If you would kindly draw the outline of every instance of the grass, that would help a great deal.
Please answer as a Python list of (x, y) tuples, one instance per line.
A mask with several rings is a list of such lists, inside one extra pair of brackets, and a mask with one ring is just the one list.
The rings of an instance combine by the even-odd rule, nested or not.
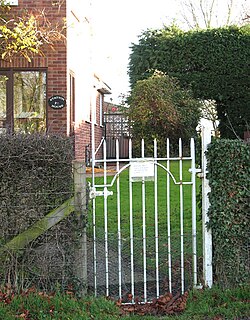
[(127, 319), (134, 320), (138, 319), (149, 320), (161, 319), (192, 320), (229, 320), (250, 319), (250, 290), (249, 286), (223, 290), (216, 287), (210, 289), (190, 291), (186, 308), (183, 313), (172, 316), (165, 316), (159, 317), (149, 316), (125, 315), (121, 316), (120, 311), (113, 301), (102, 298), (96, 299), (92, 297), (88, 297), (81, 299), (77, 299), (73, 296), (68, 294), (63, 295), (61, 294), (49, 295), (41, 293), (31, 292), (24, 294), (16, 295), (9, 300), (3, 299), (3, 295), (0, 295), (0, 320), (12, 320), (17, 319), (34, 320), (47, 319), (53, 320), (113, 320), (118, 319), (123, 320)]
[(233, 319), (247, 317), (248, 320), (250, 317), (250, 294), (249, 287), (246, 286), (245, 288), (237, 288), (230, 290), (228, 289), (222, 290), (216, 287), (210, 290), (195, 291), (190, 294), (189, 303), (187, 308), (184, 313), (179, 319), (205, 319), (205, 317), (209, 317), (212, 319), (219, 316), (223, 319)]
[(105, 298), (95, 299), (90, 297), (80, 300), (68, 295), (50, 295), (35, 293), (31, 293), (23, 295), (16, 295), (10, 303), (6, 304), (0, 303), (0, 320), (10, 320), (19, 318), (28, 320), (57, 319), (63, 320), (74, 319), (84, 320), (91, 319), (117, 319), (116, 315), (118, 315), (119, 311), (111, 301), (107, 301)]

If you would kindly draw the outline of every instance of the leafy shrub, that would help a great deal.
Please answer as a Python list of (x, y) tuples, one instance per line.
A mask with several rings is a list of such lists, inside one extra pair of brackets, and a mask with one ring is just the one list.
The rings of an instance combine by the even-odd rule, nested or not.
[(209, 215), (210, 221), (208, 227), (212, 229), (213, 241), (213, 259), (215, 276), (218, 283), (227, 287), (231, 287), (249, 280), (249, 244), (250, 234), (249, 229), (250, 207), (250, 150), (249, 145), (239, 140), (228, 140), (223, 139), (219, 140), (214, 140), (210, 145), (207, 152), (208, 160), (208, 178), (211, 186)]
[(190, 138), (196, 136), (196, 130), (201, 114), (199, 101), (193, 98), (193, 93), (189, 90), (183, 90), (180, 86), (178, 80), (163, 73), (158, 71), (147, 79), (138, 81), (132, 90), (128, 101), (130, 106), (126, 111), (131, 124), (131, 131), (133, 138), (133, 145), (136, 150), (136, 154), (139, 154), (141, 139), (145, 140), (147, 148), (153, 154), (151, 146), (154, 139), (158, 140), (158, 149), (161, 155), (165, 154), (167, 137), (173, 145), (178, 145), (179, 138), (182, 138), (184, 145), (189, 145)]

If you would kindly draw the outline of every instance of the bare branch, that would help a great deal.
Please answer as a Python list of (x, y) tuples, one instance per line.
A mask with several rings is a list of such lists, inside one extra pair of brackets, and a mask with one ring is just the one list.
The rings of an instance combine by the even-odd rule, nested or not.
[(0, 52), (1, 58), (6, 60), (11, 61), (14, 56), (19, 55), (24, 56), (29, 62), (31, 57), (38, 54), (42, 56), (45, 45), (49, 45), (53, 49), (54, 44), (59, 41), (63, 41), (66, 39), (65, 32), (66, 26), (64, 21), (53, 22), (49, 21), (44, 10), (35, 13), (25, 14), (19, 17), (9, 18), (10, 19), (1, 17), (0, 22)]
[[(249, 10), (245, 1), (243, 0), (237, 0), (237, 4), (235, 0), (227, 0), (223, 1), (219, 0), (179, 0), (183, 8), (182, 12), (182, 16), (186, 25), (190, 28), (196, 29), (204, 27), (209, 28), (223, 26), (227, 26), (238, 20), (237, 22), (241, 21), (250, 20), (247, 18), (249, 15)], [(242, 13), (245, 13), (243, 18)], [(239, 21), (240, 15), (241, 13), (241, 18)]]
[(208, 16), (208, 22), (207, 26), (209, 29), (212, 25), (212, 18), (214, 14), (213, 9), (214, 11), (215, 0), (213, 0), (210, 6)]
[(207, 24), (207, 15), (206, 10), (203, 6), (203, 0), (200, 0), (199, 6), (200, 6), (201, 13), (203, 17), (203, 19), (205, 23), (206, 27), (208, 27)]
[(228, 12), (227, 16), (226, 25), (229, 25), (232, 13), (233, 4), (233, 0), (230, 0), (228, 4)]

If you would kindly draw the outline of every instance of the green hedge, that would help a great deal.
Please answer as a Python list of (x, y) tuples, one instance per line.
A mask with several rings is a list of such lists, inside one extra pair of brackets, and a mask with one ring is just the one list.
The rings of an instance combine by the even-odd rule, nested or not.
[(203, 100), (213, 100), (215, 103), (219, 124), (220, 133), (223, 138), (235, 139), (238, 136), (242, 138), (250, 123), (250, 113), (249, 102), (250, 98), (249, 81), (249, 68), (250, 46), (250, 23), (240, 26), (230, 26), (219, 28), (200, 30), (192, 30), (184, 31), (175, 26), (164, 26), (163, 28), (154, 30), (150, 29), (143, 32), (138, 38), (138, 42), (132, 44), (128, 71), (132, 90), (138, 80), (146, 79), (156, 70), (162, 71), (170, 76), (178, 79), (182, 88), (191, 88), (195, 98)]
[(210, 145), (207, 152), (208, 160), (208, 177), (211, 188), (211, 191), (209, 196), (211, 205), (208, 213), (210, 220), (208, 227), (212, 229), (213, 243), (213, 260), (215, 280), (219, 284), (226, 287), (232, 287), (237, 284), (242, 284), (249, 280), (249, 267), (250, 263), (249, 259), (250, 235), (249, 221), (250, 215), (250, 149), (249, 145), (239, 140), (234, 140), (216, 139)]

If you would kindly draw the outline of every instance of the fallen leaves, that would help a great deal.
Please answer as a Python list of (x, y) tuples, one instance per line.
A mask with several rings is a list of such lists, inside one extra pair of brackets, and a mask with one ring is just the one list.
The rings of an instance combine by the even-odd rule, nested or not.
[(184, 311), (186, 307), (186, 305), (188, 294), (186, 291), (182, 296), (179, 292), (174, 296), (170, 293), (163, 295), (156, 299), (156, 298), (151, 302), (143, 302), (135, 301), (135, 303), (129, 303), (123, 304), (121, 300), (118, 300), (116, 303), (120, 310), (122, 315), (141, 315), (139, 316), (148, 315), (157, 315), (161, 316), (166, 315), (171, 315), (180, 313)]

